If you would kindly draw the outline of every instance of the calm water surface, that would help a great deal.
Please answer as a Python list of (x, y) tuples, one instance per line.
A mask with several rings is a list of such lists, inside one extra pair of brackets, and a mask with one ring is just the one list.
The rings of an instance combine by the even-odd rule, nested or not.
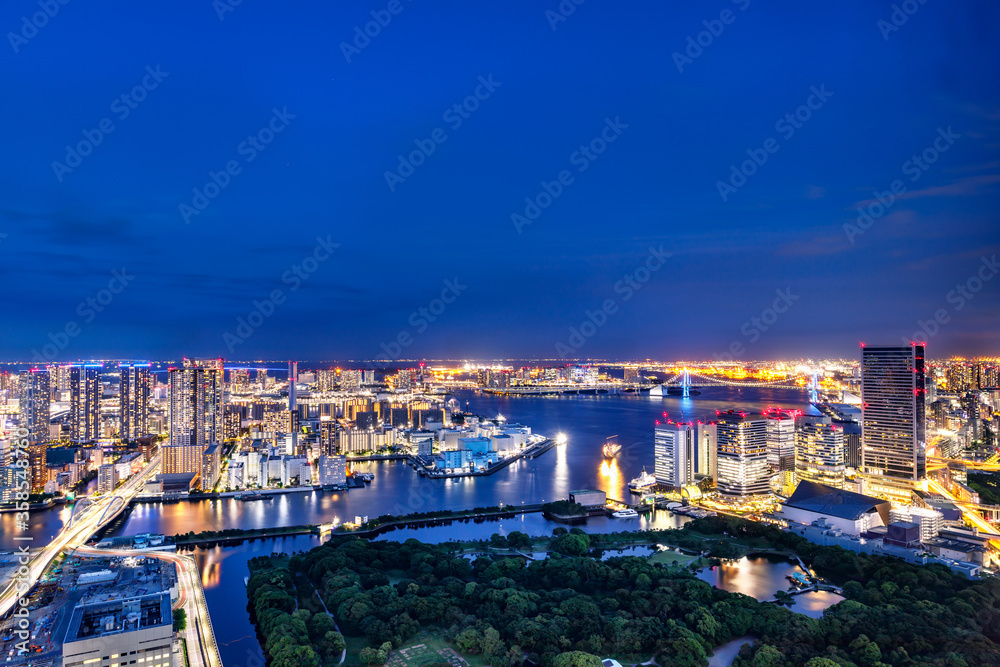
[[(489, 418), (502, 413), (509, 421), (522, 423), (545, 435), (567, 434), (569, 443), (530, 461), (520, 461), (491, 476), (451, 482), (421, 478), (405, 464), (394, 462), (362, 463), (357, 469), (375, 473), (375, 481), (365, 488), (342, 493), (302, 493), (282, 495), (271, 501), (242, 502), (231, 499), (136, 505), (119, 534), (146, 532), (170, 534), (234, 528), (261, 528), (349, 520), (358, 515), (372, 516), (509, 504), (544, 502), (567, 497), (571, 489), (600, 488), (613, 498), (628, 499), (627, 482), (645, 468), (653, 470), (653, 423), (667, 414), (671, 419), (712, 419), (716, 410), (743, 409), (752, 411), (775, 405), (815, 412), (807, 403), (805, 392), (790, 390), (755, 390), (720, 387), (704, 389), (702, 394), (689, 399), (624, 396), (500, 397), (465, 392), (456, 395), (463, 407)], [(217, 638), (226, 667), (250, 667), (250, 658), (263, 658), (247, 613), (243, 578), (248, 574), (246, 562), (256, 555), (307, 550), (319, 544), (318, 537), (304, 536), (252, 541), (233, 547), (196, 550)], [(558, 524), (546, 520), (538, 513), (507, 520), (478, 523), (455, 522), (447, 526), (392, 531), (378, 539), (402, 540), (413, 537), (429, 542), (484, 538), (517, 530), (533, 535), (549, 535)], [(727, 566), (702, 576), (711, 583), (766, 599), (788, 584), (783, 578), (792, 564), (765, 561)], [(604, 517), (590, 519), (584, 528), (590, 533), (680, 526), (686, 519), (661, 511), (638, 520), (622, 521)], [(29, 533), (40, 546), (56, 535), (70, 515), (70, 508), (60, 507), (31, 514)], [(618, 435), (622, 450), (614, 465), (602, 468), (601, 446), (608, 435)], [(16, 530), (12, 513), (0, 515), (0, 549), (13, 549)], [(805, 613), (818, 614), (832, 602), (797, 597), (797, 606)]]
[[(754, 555), (737, 560), (725, 562), (721, 565), (704, 569), (696, 575), (704, 581), (727, 591), (745, 594), (762, 601), (773, 600), (776, 591), (789, 591), (790, 583), (786, 577), (794, 572), (807, 573), (796, 563), (779, 556), (769, 555)], [(844, 599), (839, 595), (823, 591), (812, 591), (794, 596), (795, 603), (790, 609), (814, 618), (820, 618), (824, 610)]]
[[(489, 418), (502, 413), (509, 421), (526, 424), (536, 432), (552, 436), (561, 432), (567, 435), (569, 444), (553, 449), (534, 460), (522, 460), (490, 476), (453, 481), (424, 479), (400, 461), (359, 464), (356, 469), (375, 473), (375, 481), (366, 488), (340, 493), (287, 494), (270, 501), (241, 502), (231, 499), (136, 505), (120, 534), (147, 532), (171, 534), (231, 528), (257, 528), (319, 523), (370, 516), (508, 504), (534, 503), (566, 498), (571, 490), (591, 488), (605, 490), (611, 498), (629, 499), (628, 482), (644, 468), (653, 471), (653, 428), (666, 412), (670, 418), (703, 419), (715, 417), (715, 411), (737, 408), (758, 411), (770, 405), (802, 409), (812, 414), (805, 392), (785, 389), (764, 390), (717, 387), (704, 389), (702, 394), (685, 400), (679, 397), (655, 398), (639, 395), (607, 396), (507, 397), (461, 392), (455, 395), (463, 407)], [(42, 545), (57, 533), (70, 513), (66, 507), (32, 513), (30, 534)], [(602, 466), (601, 446), (608, 435), (618, 435), (623, 450), (612, 466)], [(0, 548), (12, 549), (15, 530), (13, 514), (0, 514)]]

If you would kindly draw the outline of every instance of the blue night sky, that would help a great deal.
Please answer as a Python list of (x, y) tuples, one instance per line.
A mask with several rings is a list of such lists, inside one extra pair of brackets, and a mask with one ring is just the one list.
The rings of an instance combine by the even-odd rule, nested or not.
[[(7, 99), (0, 109), (0, 273), (4, 280), (0, 357), (21, 361), (62, 340), (58, 358), (220, 356), (229, 358), (384, 359), (400, 337), (411, 343), (394, 356), (438, 358), (556, 357), (689, 358), (723, 357), (735, 345), (740, 359), (857, 356), (858, 340), (895, 343), (938, 316), (925, 338), (929, 355), (998, 354), (998, 213), (1000, 209), (1000, 4), (929, 1), (892, 25), (892, 2), (585, 2), (557, 22), (558, 2), (244, 2), (226, 11), (224, 1), (67, 3), (39, 29), (23, 23), (40, 10), (37, 0), (5, 2), (0, 80)], [(392, 18), (373, 38), (353, 43), (372, 13)], [(435, 150), (412, 170), (399, 164), (419, 143)], [(202, 202), (211, 171), (227, 185)], [(258, 301), (266, 312), (240, 330)], [(859, 226), (859, 206), (874, 214)], [(101, 139), (91, 151), (85, 135)]]

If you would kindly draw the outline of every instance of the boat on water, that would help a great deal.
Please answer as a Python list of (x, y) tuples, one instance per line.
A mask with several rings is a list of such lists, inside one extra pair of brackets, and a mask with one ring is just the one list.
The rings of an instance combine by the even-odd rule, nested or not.
[(241, 501), (271, 500), (272, 496), (268, 494), (263, 494), (259, 492), (250, 492), (246, 493), (243, 493), (236, 495), (236, 498)]
[(639, 513), (633, 509), (629, 508), (613, 512), (612, 517), (620, 519), (631, 519), (639, 517)]
[(633, 479), (629, 482), (629, 490), (634, 493), (639, 493), (654, 486), (656, 483), (656, 477), (650, 474), (643, 468), (642, 473), (637, 477)]
[(355, 473), (354, 477), (358, 480), (367, 483), (371, 483), (374, 479), (374, 474), (369, 472), (363, 473)]
[(621, 446), (617, 440), (618, 435), (608, 436), (602, 448), (603, 454), (608, 459), (614, 458), (621, 452)]

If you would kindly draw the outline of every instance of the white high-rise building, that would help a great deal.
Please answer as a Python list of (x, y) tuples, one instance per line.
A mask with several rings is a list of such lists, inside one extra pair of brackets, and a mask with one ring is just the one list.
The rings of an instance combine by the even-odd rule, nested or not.
[(329, 456), (323, 455), (318, 458), (317, 468), (318, 470), (318, 483), (321, 485), (342, 485), (346, 484), (346, 456), (341, 455)]
[(112, 493), (117, 485), (119, 480), (117, 464), (109, 463), (101, 465), (98, 469), (98, 492), (102, 494)]
[(362, 379), (361, 371), (355, 370), (345, 370), (341, 372), (340, 381), (340, 387), (342, 391), (358, 391), (361, 385)]
[(695, 484), (703, 477), (716, 477), (716, 424), (670, 423), (657, 425), (654, 432), (654, 451), (655, 463), (654, 474), (658, 484), (678, 489), (684, 486)]
[(890, 521), (895, 522), (911, 522), (920, 525), (921, 541), (931, 540), (938, 535), (944, 526), (944, 514), (938, 511), (914, 506), (894, 508), (890, 512)]
[(845, 489), (845, 479), (846, 465), (843, 427), (832, 424), (829, 417), (804, 416), (797, 419), (795, 457), (795, 470), (797, 479), (815, 482), (839, 489)]
[(726, 495), (743, 496), (768, 493), (770, 489), (770, 472), (767, 459), (766, 417), (762, 415), (730, 411), (720, 414), (716, 425), (718, 449), (717, 459), (718, 471), (717, 489)]
[(656, 425), (654, 433), (654, 473), (657, 484), (677, 489), (694, 483), (695, 467), (695, 460), (697, 456), (697, 432), (693, 424), (679, 423), (669, 423)]
[(763, 413), (767, 418), (767, 436), (768, 464), (771, 472), (789, 471), (795, 468), (795, 415), (793, 411), (787, 411), (779, 409), (769, 409)]
[(245, 488), (245, 466), (243, 461), (234, 460), (229, 463), (227, 470), (227, 479), (226, 484), (227, 488), (233, 490)]

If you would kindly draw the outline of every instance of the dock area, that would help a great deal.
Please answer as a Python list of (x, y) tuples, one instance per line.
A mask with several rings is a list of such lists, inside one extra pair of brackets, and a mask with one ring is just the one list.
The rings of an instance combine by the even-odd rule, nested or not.
[(501, 460), (485, 469), (480, 470), (446, 473), (426, 466), (419, 457), (410, 457), (411, 463), (420, 474), (430, 479), (449, 479), (469, 477), (478, 477), (491, 475), (520, 459), (533, 459), (551, 449), (557, 443), (552, 439), (545, 439), (520, 451), (516, 454)]

